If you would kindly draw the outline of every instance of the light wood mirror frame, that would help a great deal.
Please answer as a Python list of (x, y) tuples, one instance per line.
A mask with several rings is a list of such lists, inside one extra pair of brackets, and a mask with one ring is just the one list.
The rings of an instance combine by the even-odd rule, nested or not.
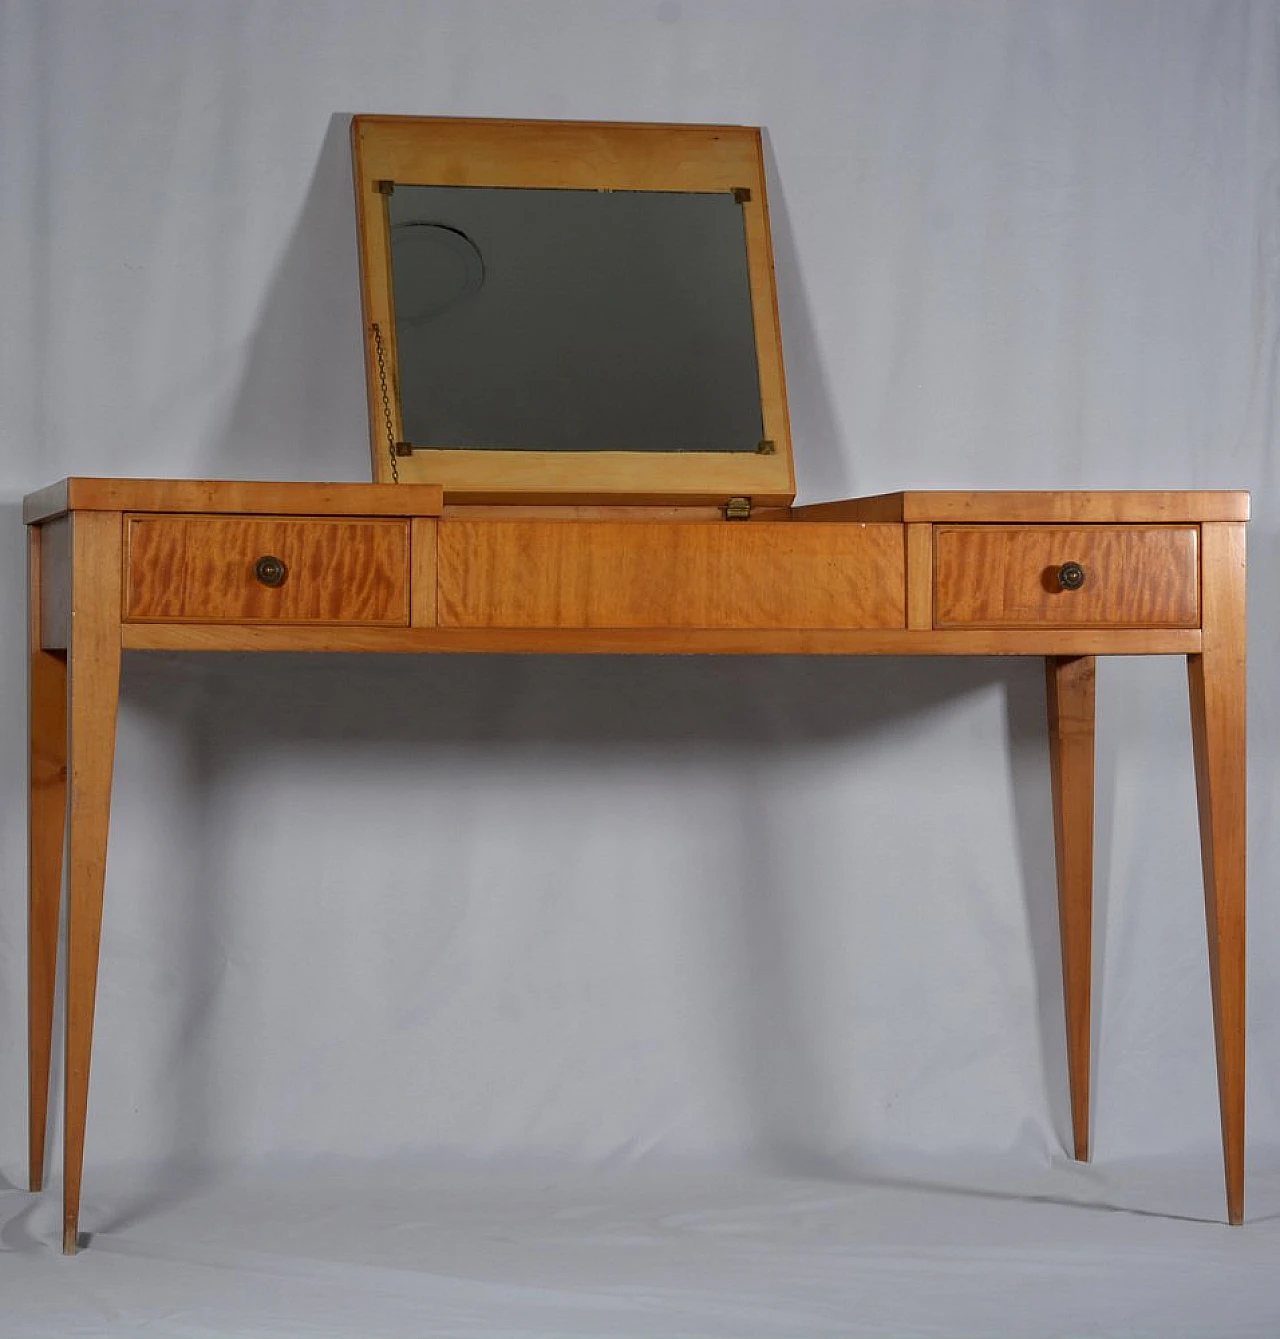
[[(396, 362), (388, 200), (378, 183), (677, 192), (749, 192), (742, 204), (764, 435), (774, 445), (774, 453), (634, 451), (557, 452), (514, 450), (417, 449), (396, 459), (400, 481), (443, 484), (448, 502), (532, 502), (722, 504), (732, 497), (747, 497), (759, 505), (789, 505), (795, 488), (760, 132), (753, 127), (363, 116), (353, 117), (352, 132), (373, 481), (391, 482), (392, 466), (373, 326), (380, 330), (392, 386)], [(402, 437), (398, 396), (388, 396), (395, 439)]]

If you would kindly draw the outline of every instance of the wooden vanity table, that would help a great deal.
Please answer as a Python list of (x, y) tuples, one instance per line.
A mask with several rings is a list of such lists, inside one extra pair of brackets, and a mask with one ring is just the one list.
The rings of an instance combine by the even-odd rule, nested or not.
[[(796, 508), (758, 133), (733, 127), (633, 127), (362, 118), (354, 124), (375, 483), (326, 485), (73, 478), (28, 497), (24, 510), (30, 545), (30, 1178), (33, 1191), (43, 1186), (60, 893), (65, 835), (67, 904), (64, 1250), (75, 1251), (122, 650), (1038, 656), (1045, 662), (1074, 1154), (1088, 1157), (1095, 656), (1184, 654), (1188, 661), (1229, 1222), (1243, 1221), (1245, 964), (1245, 530), (1249, 497), (1241, 492), (909, 492)], [(739, 228), (755, 403), (747, 447), (670, 451), (410, 446), (402, 411), (405, 349), (422, 335), (398, 320), (393, 201), (403, 183), (485, 191), (719, 195), (707, 211)], [(475, 242), (483, 223), (440, 222), (434, 196), (429, 219), (405, 224), (445, 269), (446, 298), (420, 302), (432, 321), (500, 282), (499, 245)], [(654, 228), (649, 218), (628, 243), (629, 257)], [(716, 344), (716, 366), (742, 354)], [(506, 403), (518, 392), (489, 389), (485, 396)]]

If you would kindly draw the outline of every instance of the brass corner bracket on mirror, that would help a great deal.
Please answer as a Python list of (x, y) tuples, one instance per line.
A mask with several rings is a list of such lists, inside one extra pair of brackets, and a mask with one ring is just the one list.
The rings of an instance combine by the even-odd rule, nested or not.
[(358, 116), (352, 121), (373, 479), (441, 484), (454, 502), (555, 501), (724, 505), (727, 498), (752, 497), (758, 506), (789, 504), (795, 491), (760, 137), (756, 128)]

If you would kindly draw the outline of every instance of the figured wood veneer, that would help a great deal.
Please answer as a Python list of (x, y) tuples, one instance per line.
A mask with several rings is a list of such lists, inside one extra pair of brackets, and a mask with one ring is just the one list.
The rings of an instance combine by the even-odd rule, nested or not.
[[(409, 522), (393, 520), (261, 518), (249, 517), (132, 516), (126, 518), (125, 619), (135, 621), (407, 624), (409, 620)], [(281, 559), (289, 570), (283, 585), (268, 587), (255, 577), (255, 562), (266, 555)]]
[(904, 548), (901, 526), (692, 523), (675, 526), (658, 523), (443, 521), (439, 523), (439, 620), (441, 628), (901, 628), (905, 627)]
[(435, 519), (415, 518), (411, 523), (411, 623), (414, 628), (433, 628), (437, 622), (438, 581), (437, 576), (437, 523)]
[(155, 512), (213, 514), (255, 514), (275, 516), (386, 516), (399, 517), (439, 515), (443, 504), (443, 489), (435, 484), (375, 484), (101, 478), (72, 476), (28, 495), (23, 500), (23, 520), (28, 524), (43, 523), (71, 511)]
[[(984, 526), (935, 529), (935, 626), (1027, 627), (1131, 626), (1191, 628), (1199, 625), (1198, 527), (1053, 528)], [(1057, 570), (1068, 561), (1083, 565), (1086, 575), (1084, 587), (1073, 591), (1060, 589)]]
[(1251, 495), (1244, 491), (944, 491), (929, 490), (892, 493), (793, 507), (790, 514), (794, 520), (843, 520), (951, 523), (1034, 524), (1162, 524), (1249, 520)]
[[(29, 672), (29, 835), (30, 1181), (35, 1190), (44, 1180), (64, 819), (66, 824), (67, 930), (63, 1250), (76, 1251), (121, 650), (919, 655), (1045, 656), (1074, 1152), (1088, 1155), (1090, 930), (1095, 655), (1187, 654), (1229, 1222), (1244, 1215), (1246, 773), (1245, 768), (1246, 494), (900, 494), (734, 523), (576, 509), (563, 519), (456, 512), (441, 521), (439, 489), (331, 486), (71, 479), (30, 497)], [(274, 591), (253, 579), (253, 561), (267, 552), (290, 565), (289, 581)], [(1063, 561), (1083, 562), (1089, 574), (1083, 591), (1058, 592), (1049, 580)], [(182, 496), (202, 498), (202, 515), (128, 514), (126, 496), (144, 513)], [(938, 523), (947, 508), (991, 521), (983, 527)], [(271, 498), (279, 499), (278, 516), (232, 514)], [(304, 514), (307, 497), (341, 515), (342, 520)]]

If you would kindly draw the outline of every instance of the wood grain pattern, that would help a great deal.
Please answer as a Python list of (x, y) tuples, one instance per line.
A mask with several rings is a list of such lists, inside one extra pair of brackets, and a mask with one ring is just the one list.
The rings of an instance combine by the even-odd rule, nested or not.
[[(743, 523), (576, 510), (566, 519), (455, 514), (443, 522), (412, 509), (390, 516), (123, 515), (97, 505), (118, 494), (87, 480), (94, 502), (30, 535), (30, 1177), (34, 1189), (43, 1180), (63, 815), (69, 807), (64, 1250), (76, 1249), (121, 649), (589, 653), (1042, 655), (1046, 666), (1074, 1152), (1088, 1156), (1090, 936), (1094, 655), (1187, 653), (1201, 831), (1228, 1218), (1238, 1224), (1244, 1215), (1245, 1004), (1245, 557), (1243, 523), (1206, 520), (1202, 526), (939, 525), (924, 521), (822, 524), (811, 510)], [(1084, 561), (1093, 582), (1114, 575), (1123, 593), (1097, 606), (1085, 625), (1025, 621), (1002, 627), (934, 627), (914, 574), (928, 569), (931, 542), (937, 540), (938, 599), (1022, 611), (1020, 572), (1029, 564)], [(252, 564), (265, 536), (308, 585), (322, 619), (290, 624), (281, 610), (248, 605), (223, 560)], [(123, 599), (143, 608), (217, 608), (182, 621), (121, 623)], [(324, 622), (325, 614), (367, 611), (384, 598), (401, 612), (393, 622)], [(1001, 563), (994, 595), (964, 589), (988, 568), (977, 534)], [(345, 526), (376, 531), (373, 557), (334, 537)], [(60, 636), (44, 626), (45, 618), (66, 628), (70, 654), (42, 649)], [(361, 585), (372, 567), (391, 590), (373, 600)], [(446, 606), (469, 626), (434, 626), (435, 613)], [(942, 582), (944, 541), (960, 556)], [(215, 513), (236, 495), (213, 483)], [(59, 597), (49, 568), (72, 572)], [(356, 486), (341, 505), (355, 507), (364, 495), (371, 486)], [(1162, 496), (1240, 500), (1242, 493)], [(526, 620), (522, 626), (486, 626), (494, 617)], [(890, 517), (894, 506), (873, 498), (871, 510)], [(1164, 626), (1168, 612), (1197, 621)], [(1141, 494), (1118, 509), (1142, 512)], [(347, 559), (364, 575), (348, 580)], [(130, 580), (124, 579), (128, 523)]]
[(946, 523), (1070, 524), (1166, 524), (1249, 519), (1250, 495), (1242, 491), (1055, 491), (1024, 492), (1006, 491), (910, 491), (794, 507), (794, 519), (888, 521)]
[(514, 502), (541, 505), (607, 504), (613, 502), (641, 505), (722, 505), (732, 496), (746, 496), (762, 507), (787, 505), (795, 492), (789, 474), (779, 473), (779, 457), (727, 452), (570, 452), (433, 450), (424, 448), (398, 462), (402, 479), (432, 479), (444, 485), (447, 502), (465, 504)]
[[(438, 515), (443, 504), (439, 483), (367, 484), (326, 484), (220, 481), (103, 479), (75, 477), (31, 493), (24, 500), (23, 519), (30, 525), (76, 509), (298, 515)], [(923, 492), (888, 494), (794, 507), (789, 514), (795, 520), (1029, 523), (1119, 523), (1150, 524), (1248, 520), (1250, 495), (1242, 491), (1178, 492)], [(534, 477), (519, 481), (519, 497), (536, 505), (605, 505), (616, 500), (608, 491), (591, 498), (583, 488), (540, 487)], [(484, 499), (473, 487), (468, 498), (451, 489), (451, 502), (502, 502), (505, 491)], [(721, 479), (706, 503), (723, 502)], [(661, 505), (665, 500), (659, 489), (651, 505)], [(776, 506), (761, 495), (760, 505)]]
[(29, 1186), (34, 1192), (42, 1189), (44, 1178), (58, 933), (67, 797), (67, 667), (65, 654), (43, 649), (42, 616), (45, 567), (42, 554), (44, 528), (32, 528), (28, 535), (28, 929)]
[[(718, 521), (724, 519), (724, 505), (662, 504), (658, 505), (578, 504), (531, 504), (519, 502), (463, 504), (447, 501), (443, 513), (445, 519), (473, 520), (488, 519), (512, 520), (521, 519), (554, 520), (663, 521), (673, 523), (693, 521)], [(790, 520), (789, 508), (754, 509), (750, 521), (766, 519)]]
[(127, 650), (322, 651), (401, 653), (820, 655), (1042, 656), (1194, 654), (1202, 647), (1200, 629), (1162, 629), (907, 630), (616, 628), (406, 628), (351, 625), (341, 626), (126, 623), (122, 639)]
[(73, 510), (320, 516), (334, 515), (407, 517), (439, 515), (443, 507), (443, 491), (438, 484), (297, 483), (190, 480), (157, 480), (72, 477), (26, 496), (22, 515), (27, 524), (40, 522)]
[(1001, 491), (951, 492), (905, 492), (904, 521), (963, 522), (1141, 524), (1191, 523), (1206, 520), (1248, 520), (1250, 497), (1246, 491), (1088, 491), (1016, 492)]
[[(936, 558), (935, 625), (996, 627), (1122, 625), (1152, 627), (1191, 627), (1199, 625), (1198, 532), (1195, 527), (1058, 528), (981, 526), (952, 528), (939, 526), (935, 532)], [(1084, 588), (1066, 592), (1057, 585), (1056, 572), (1068, 560), (1082, 564), (1087, 574)]]
[(439, 524), (439, 613), (441, 628), (883, 628), (904, 626), (904, 553), (901, 527), (710, 523), (689, 525), (447, 520)]
[(1239, 1225), (1244, 1217), (1246, 970), (1246, 544), (1243, 524), (1205, 525), (1203, 536), (1204, 623), (1202, 652), (1187, 659), (1199, 813), (1211, 987), (1229, 1222)]
[(1087, 1162), (1089, 1154), (1092, 934), (1095, 694), (1096, 663), (1093, 657), (1068, 658), (1050, 657), (1046, 659), (1047, 701), (1066, 1036), (1074, 1157)]
[[(377, 323), (395, 369), (394, 320), (386, 199), (374, 186), (380, 180), (420, 184), (568, 189), (727, 192), (743, 186), (751, 192), (742, 209), (760, 388), (763, 433), (777, 448), (772, 456), (731, 453), (556, 452), (421, 450), (397, 462), (402, 480), (440, 482), (456, 502), (500, 501), (509, 494), (551, 501), (620, 498), (715, 503), (740, 494), (774, 506), (794, 498), (795, 485), (760, 131), (752, 127), (358, 116), (352, 126), (370, 434), (374, 478), (388, 480), (390, 466), (372, 326)], [(392, 404), (393, 430), (402, 436), (398, 404)]]
[(40, 607), (39, 615), (40, 645), (47, 650), (66, 650), (69, 644), (71, 619), (71, 518), (63, 516), (39, 526), (39, 585)]
[(76, 1250), (110, 807), (121, 658), (121, 602), (122, 528), (120, 515), (106, 512), (76, 513), (73, 522), (73, 619), (69, 654), (68, 741), (69, 805), (67, 903), (66, 1044), (63, 1250), (69, 1254)]
[(411, 558), (412, 562), (411, 593), (411, 623), (413, 627), (435, 627), (437, 623), (438, 589), (437, 566), (437, 524), (436, 520), (416, 519), (411, 522)]
[(547, 189), (709, 191), (752, 185), (759, 168), (759, 131), (745, 126), (515, 119), (358, 115), (352, 121), (353, 152), (361, 177), (458, 186), (506, 186)]
[(749, 284), (755, 333), (763, 438), (773, 441), (775, 454), (756, 458), (777, 463), (773, 486), (755, 486), (747, 492), (759, 505), (792, 503), (796, 491), (793, 451), (786, 387), (776, 277), (767, 202), (767, 184), (760, 131), (753, 128), (755, 169), (750, 199), (741, 206), (746, 246)]
[(908, 628), (915, 630), (931, 629), (933, 625), (933, 586), (934, 582), (933, 529), (930, 525), (917, 523), (906, 526), (907, 570), (906, 591)]
[[(409, 521), (373, 519), (127, 516), (126, 619), (308, 623), (368, 622), (403, 625), (409, 622)], [(288, 568), (287, 580), (275, 589), (255, 579), (254, 563), (265, 554), (280, 558)]]

